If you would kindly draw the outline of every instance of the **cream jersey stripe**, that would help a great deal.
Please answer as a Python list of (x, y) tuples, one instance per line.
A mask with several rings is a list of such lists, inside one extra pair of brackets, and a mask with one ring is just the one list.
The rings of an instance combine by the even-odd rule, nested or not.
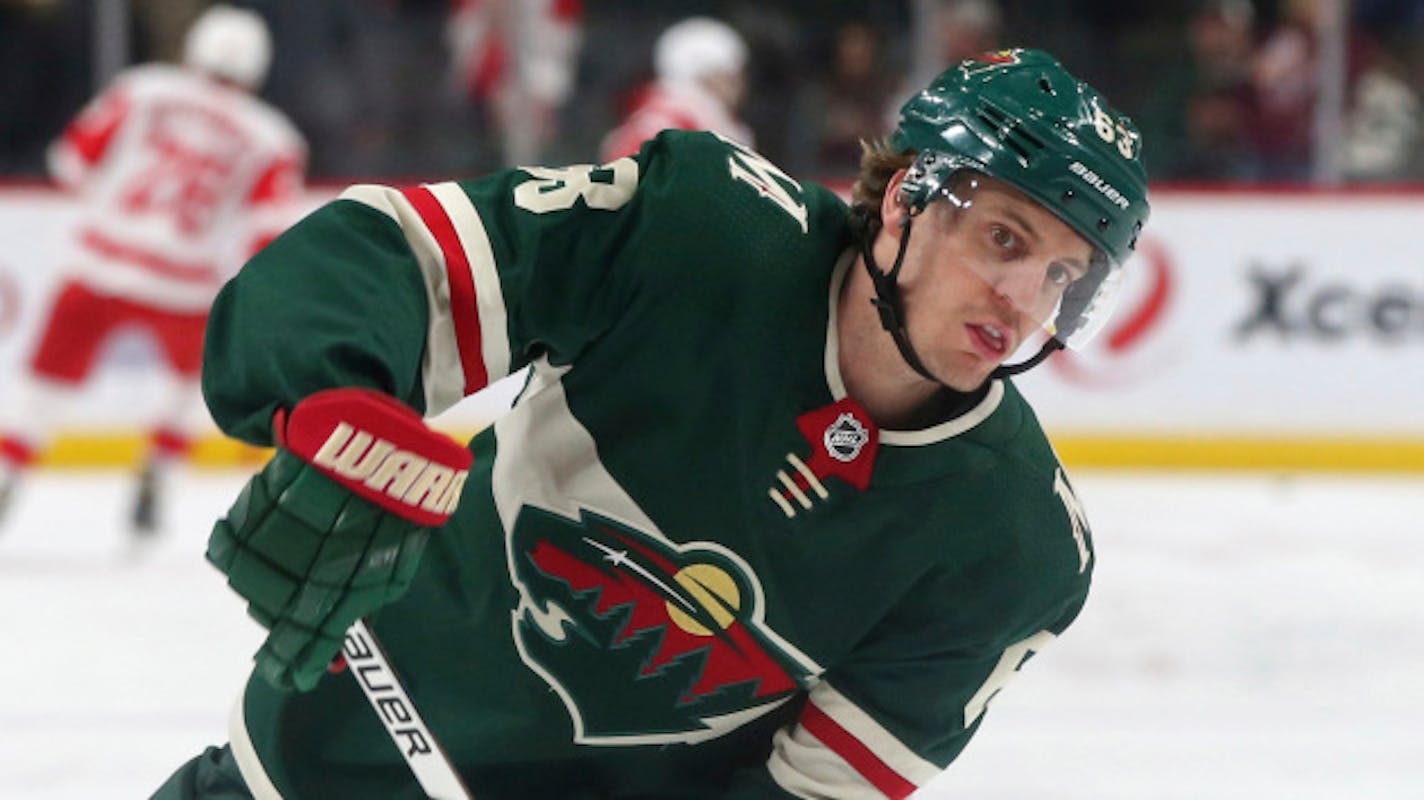
[(344, 191), (339, 198), (359, 202), (388, 216), (400, 227), (416, 258), (425, 285), (428, 311), (427, 345), (422, 364), (422, 374), (427, 416), (432, 416), (454, 405), (464, 396), (464, 377), (449, 298), (449, 289), (445, 263), (438, 244), (408, 200), (396, 189), (372, 185), (355, 185)]
[(938, 774), (941, 770), (906, 746), (862, 709), (838, 691), (828, 682), (822, 681), (812, 688), (809, 701), (860, 741), (887, 765), (910, 781), (921, 786)]
[(229, 735), (231, 751), (244, 781), (254, 800), (284, 800), (269, 777), (257, 754), (248, 732), (245, 720), (244, 703), (245, 691), (239, 695), (229, 716)]
[(834, 797), (846, 800), (885, 800), (885, 795), (838, 754), (809, 733), (804, 727), (798, 725), (777, 731), (773, 737), (773, 748), (767, 762), (767, 768), (773, 779), (780, 788), (796, 797), (811, 800)]
[(481, 336), (481, 355), (490, 383), (509, 374), (511, 358), (507, 329), (507, 314), (492, 247), (482, 220), (470, 199), (456, 183), (446, 182), (426, 186), (445, 210), (458, 235), (472, 274)]

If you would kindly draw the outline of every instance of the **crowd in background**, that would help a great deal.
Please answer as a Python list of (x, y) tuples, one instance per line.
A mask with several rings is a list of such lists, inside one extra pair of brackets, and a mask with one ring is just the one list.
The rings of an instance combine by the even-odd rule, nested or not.
[[(746, 42), (745, 83), (735, 113), (761, 151), (797, 174), (832, 179), (852, 174), (861, 139), (888, 131), (906, 86), (922, 82), (923, 73), (985, 49), (1020, 45), (1046, 48), (1118, 102), (1144, 129), (1148, 166), (1156, 181), (1307, 181), (1318, 175), (1321, 32), (1333, 8), (1346, 20), (1343, 96), (1334, 152), (1340, 178), (1353, 181), (1418, 181), (1424, 173), (1419, 87), (1424, 87), (1424, 3), (1398, 0), (1174, 0), (1152, 4), (1119, 0), (539, 0), (248, 0), (238, 3), (266, 16), (275, 36), (275, 59), (263, 96), (288, 113), (312, 143), (311, 173), (316, 179), (444, 177), (480, 173), (508, 162), (597, 160), (601, 144), (655, 82), (654, 46), (661, 31), (692, 14), (714, 17), (733, 27)], [(0, 0), (0, 64), (10, 78), (0, 90), (0, 175), (41, 176), (43, 148), (96, 87), (92, 52), (96, 4), (116, 0)], [(130, 60), (173, 59), (182, 29), (207, 3), (202, 0), (128, 0)], [(517, 62), (526, 81), (511, 91), (508, 77)], [(504, 34), (519, 29), (530, 46), (515, 47)]]

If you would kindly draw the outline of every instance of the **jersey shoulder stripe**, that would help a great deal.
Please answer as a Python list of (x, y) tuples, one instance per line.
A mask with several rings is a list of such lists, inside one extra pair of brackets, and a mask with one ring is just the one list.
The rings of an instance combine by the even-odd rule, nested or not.
[(381, 212), (396, 223), (415, 257), (426, 288), (429, 317), (426, 351), (422, 367), (427, 416), (441, 412), (510, 371), (510, 348), (505, 332), (505, 311), (500, 285), (494, 270), (492, 249), (484, 227), (465, 193), (453, 182), (403, 189), (368, 185), (352, 186), (340, 198), (355, 201)]
[(464, 394), (471, 394), (488, 384), (488, 375), (478, 355), (481, 337), (479, 322), (475, 313), (477, 297), (469, 260), (465, 257), (465, 249), (450, 217), (428, 187), (420, 186), (402, 190), (402, 194), (410, 201), (422, 221), (437, 243), (444, 265), (455, 336), (464, 376)]

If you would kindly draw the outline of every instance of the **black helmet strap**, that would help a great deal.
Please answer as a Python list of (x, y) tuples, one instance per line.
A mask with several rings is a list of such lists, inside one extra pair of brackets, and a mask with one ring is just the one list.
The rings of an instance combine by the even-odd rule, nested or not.
[(903, 265), (912, 226), (913, 214), (907, 213), (901, 219), (901, 235), (895, 259), (888, 273), (881, 269), (875, 259), (872, 245), (882, 222), (870, 215), (864, 207), (857, 207), (854, 212), (864, 215), (860, 245), (864, 264), (877, 294), (870, 302), (876, 307), (882, 327), (889, 333), (906, 363), (920, 375), (936, 383), (941, 382), (928, 371), (911, 344), (905, 326), (905, 316), (902, 297), (898, 289), (898, 275)]
[(1022, 373), (1038, 365), (1055, 352), (1062, 349), (1064, 345), (1062, 341), (1055, 337), (1050, 337), (1043, 345), (1035, 355), (1020, 363), (1011, 365), (1006, 364), (998, 366), (990, 375), (990, 379), (1000, 379)]

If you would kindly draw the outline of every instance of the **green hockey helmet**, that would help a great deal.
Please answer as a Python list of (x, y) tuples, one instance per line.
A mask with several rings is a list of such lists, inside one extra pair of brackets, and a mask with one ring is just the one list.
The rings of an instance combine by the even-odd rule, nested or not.
[(1061, 306), (1044, 325), (1061, 343), (1076, 348), (1096, 333), (1111, 310), (1122, 264), (1129, 258), (1148, 216), (1147, 179), (1141, 156), (1141, 136), (1129, 118), (1113, 109), (1097, 91), (1068, 72), (1055, 58), (1037, 49), (1012, 49), (983, 54), (948, 69), (903, 105), (890, 144), (901, 151), (918, 154), (902, 185), (902, 199), (914, 214), (951, 189), (953, 176), (962, 169), (975, 170), (1019, 189), (1069, 225), (1098, 251), (1098, 266), (1065, 293)]

